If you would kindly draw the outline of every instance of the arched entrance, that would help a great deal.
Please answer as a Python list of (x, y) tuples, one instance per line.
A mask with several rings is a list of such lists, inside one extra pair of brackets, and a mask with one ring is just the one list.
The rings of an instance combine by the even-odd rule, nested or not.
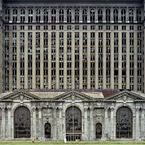
[(132, 129), (133, 123), (132, 117), (133, 119), (132, 115), (132, 111), (127, 107), (122, 107), (118, 109), (116, 116), (116, 138), (132, 138), (132, 131), (133, 133)]
[(44, 129), (45, 127), (45, 137), (46, 139), (50, 139), (51, 137), (51, 124), (49, 123), (45, 123)]
[(21, 107), (19, 107), (15, 110), (14, 115), (14, 137), (17, 138), (30, 138), (31, 136), (31, 118), (29, 109), (23, 106)]
[(65, 113), (66, 117), (66, 137), (67, 141), (77, 141), (75, 140), (80, 139), (81, 141), (82, 127), (82, 114), (80, 109), (74, 106), (71, 107), (69, 107), (66, 111), (66, 115)]
[(101, 123), (97, 123), (96, 126), (96, 139), (101, 139), (102, 135), (102, 124)]

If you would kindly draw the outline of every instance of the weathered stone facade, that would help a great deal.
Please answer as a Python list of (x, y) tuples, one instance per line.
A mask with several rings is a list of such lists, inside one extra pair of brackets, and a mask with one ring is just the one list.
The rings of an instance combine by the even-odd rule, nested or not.
[(0, 133), (1, 139), (14, 139), (15, 129), (14, 121), (16, 116), (15, 115), (15, 110), (19, 107), (24, 106), (28, 108), (30, 112), (31, 121), (31, 136), (30, 138), (34, 139), (38, 139), (42, 140), (45, 136), (45, 123), (51, 123), (51, 136), (48, 140), (64, 140), (66, 137), (66, 111), (68, 107), (74, 106), (79, 108), (81, 112), (82, 125), (81, 128), (81, 140), (92, 141), (96, 140), (96, 124), (99, 123), (102, 125), (102, 131), (101, 140), (118, 139), (116, 136), (116, 114), (117, 110), (121, 107), (129, 107), (132, 113), (131, 119), (132, 117), (132, 130), (131, 132), (132, 136), (130, 139), (140, 140), (145, 138), (145, 94), (140, 94), (133, 92), (125, 91), (121, 92), (109, 97), (105, 98), (101, 92), (89, 93), (72, 91), (70, 92), (21, 92), (17, 92), (1, 94), (0, 105)]

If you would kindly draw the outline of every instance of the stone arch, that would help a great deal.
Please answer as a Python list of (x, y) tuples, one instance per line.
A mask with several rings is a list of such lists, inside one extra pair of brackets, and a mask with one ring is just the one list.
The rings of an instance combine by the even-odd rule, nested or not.
[(132, 138), (133, 130), (133, 115), (132, 110), (128, 107), (125, 106), (121, 107), (117, 110), (116, 115), (116, 138)]
[(65, 113), (66, 119), (65, 118), (66, 122), (66, 139), (69, 141), (75, 141), (77, 139), (81, 139), (82, 129), (82, 113), (80, 109), (78, 107), (74, 106), (69, 106), (71, 107), (67, 108)]
[(21, 107), (17, 107), (14, 112), (14, 138), (30, 138), (31, 136), (31, 117), (30, 113), (31, 114), (28, 108), (24, 106), (19, 106)]

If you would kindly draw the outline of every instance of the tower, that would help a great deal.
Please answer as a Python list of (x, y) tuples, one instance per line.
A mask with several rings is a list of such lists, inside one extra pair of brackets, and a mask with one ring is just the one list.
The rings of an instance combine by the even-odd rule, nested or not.
[(3, 87), (3, 58), (2, 60), (3, 56), (3, 27), (2, 14), (2, 6), (3, 8), (2, 4), (2, 0), (0, 0), (0, 59), (1, 57), (0, 62), (0, 93), (2, 93)]

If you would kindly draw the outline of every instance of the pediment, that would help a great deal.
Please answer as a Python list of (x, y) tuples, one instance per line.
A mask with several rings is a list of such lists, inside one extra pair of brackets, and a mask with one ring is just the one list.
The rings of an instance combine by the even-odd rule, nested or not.
[(40, 100), (40, 98), (28, 92), (18, 91), (14, 92), (13, 92), (7, 95), (1, 97), (0, 100), (1, 101), (12, 101), (17, 100), (21, 101), (28, 100), (32, 101), (33, 100)]
[(76, 102), (76, 100), (80, 101), (78, 100), (83, 101), (89, 101), (93, 100), (93, 98), (80, 92), (74, 91), (69, 91), (71, 92), (67, 92), (58, 96), (52, 99), (55, 100), (60, 100), (64, 101), (75, 100)]
[(115, 101), (120, 102), (121, 101), (125, 102), (140, 101), (145, 101), (145, 97), (142, 96), (137, 93), (129, 91), (123, 91), (119, 93), (109, 97), (104, 100), (107, 101)]

